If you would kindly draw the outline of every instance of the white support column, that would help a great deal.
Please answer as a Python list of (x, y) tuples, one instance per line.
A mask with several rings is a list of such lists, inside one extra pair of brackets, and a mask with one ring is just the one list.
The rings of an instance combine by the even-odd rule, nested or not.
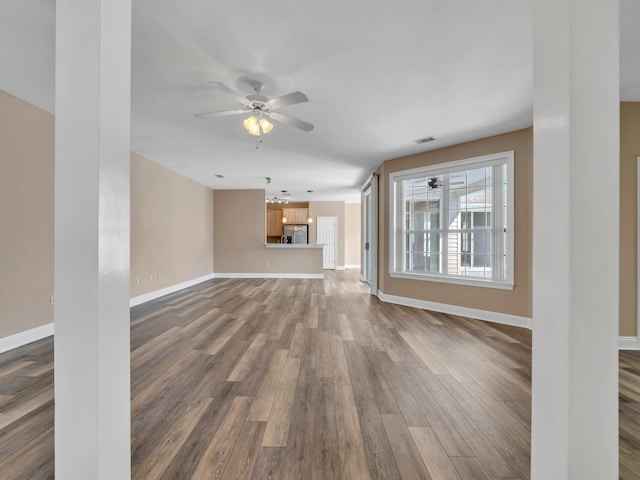
[(619, 155), (619, 0), (534, 0), (534, 198), (533, 261), (533, 387), (532, 410), (532, 480), (562, 479), (597, 480), (618, 478), (618, 366), (617, 347), (618, 325)]
[(129, 245), (130, 56), (131, 42), (131, 0), (57, 0), (56, 5), (55, 229), (55, 478), (67, 480), (121, 480), (130, 478)]

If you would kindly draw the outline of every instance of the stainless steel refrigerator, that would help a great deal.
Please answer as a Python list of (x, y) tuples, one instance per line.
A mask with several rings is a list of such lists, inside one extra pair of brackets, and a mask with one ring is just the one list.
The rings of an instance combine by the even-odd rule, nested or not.
[(290, 243), (297, 244), (308, 244), (308, 225), (284, 225), (284, 234), (287, 238)]

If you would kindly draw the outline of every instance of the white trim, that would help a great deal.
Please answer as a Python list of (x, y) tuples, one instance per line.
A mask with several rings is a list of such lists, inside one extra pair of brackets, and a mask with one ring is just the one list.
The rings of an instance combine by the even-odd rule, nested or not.
[(389, 272), (389, 276), (399, 278), (404, 278), (414, 280), (439, 282), (440, 283), (456, 284), (470, 286), (508, 290), (513, 290), (514, 284), (510, 282), (501, 282), (477, 279), (469, 276), (465, 277), (462, 276), (458, 277), (442, 275), (417, 273), (399, 272)]
[(359, 190), (361, 194), (365, 192), (367, 190), (371, 188), (371, 184), (373, 176), (376, 176), (376, 171), (372, 172), (370, 176), (366, 178)]
[(346, 268), (346, 266), (342, 265), (336, 265), (335, 270), (345, 270)]
[[(384, 302), (445, 313), (450, 314), (463, 316), (480, 320), (524, 328), (532, 330), (532, 322), (531, 318), (464, 307), (433, 302), (392, 295), (388, 295), (378, 289), (378, 297)], [(618, 350), (640, 350), (640, 336), (619, 336), (618, 341)]]
[(620, 336), (618, 340), (618, 350), (640, 350), (640, 338), (636, 336)]
[(200, 277), (167, 287), (141, 295), (130, 298), (130, 308), (172, 293), (182, 290), (214, 278), (214, 274), (209, 274), (204, 276)]
[(379, 271), (378, 272), (379, 264), (379, 175), (374, 173), (371, 180), (371, 205), (370, 212), (371, 216), (370, 227), (370, 269), (371, 269), (369, 277), (371, 295), (375, 295), (378, 291)]
[[(443, 304), (384, 294), (382, 291), (378, 291), (378, 297), (384, 302), (464, 316), (481, 320), (521, 327), (531, 329), (531, 319), (511, 315)], [(54, 331), (54, 324), (51, 323), (6, 337), (0, 339), (0, 354), (53, 335)], [(207, 275), (207, 280), (213, 278), (324, 278), (323, 274), (223, 274)], [(640, 350), (640, 338), (636, 336), (620, 336), (618, 342), (618, 350)], [(131, 302), (142, 297), (131, 298)], [(362, 274), (359, 280), (364, 281)]]
[(6, 352), (53, 335), (54, 333), (54, 323), (49, 323), (35, 328), (2, 338), (0, 338), (0, 353)]
[(346, 264), (345, 267), (345, 269), (360, 269), (361, 267), (361, 265), (359, 264)]
[(468, 317), (480, 320), (519, 327), (526, 328), (531, 330), (531, 318), (508, 314), (446, 304), (392, 295), (388, 295), (378, 289), (378, 297), (384, 302), (435, 311), (450, 314)]
[[(637, 173), (637, 239), (637, 256), (636, 273), (640, 274), (640, 155), (637, 158), (637, 164), (638, 168)], [(640, 336), (640, 275), (637, 276), (637, 286), (636, 284), (637, 291), (636, 296), (637, 300), (636, 321), (636, 334), (639, 338)], [(631, 338), (629, 337), (620, 337), (623, 338)]]
[(278, 278), (287, 279), (325, 279), (323, 272), (319, 274), (313, 273), (305, 274), (307, 273), (215, 273), (213, 278), (225, 278), (238, 279), (247, 278), (245, 279), (254, 278), (276, 279)]

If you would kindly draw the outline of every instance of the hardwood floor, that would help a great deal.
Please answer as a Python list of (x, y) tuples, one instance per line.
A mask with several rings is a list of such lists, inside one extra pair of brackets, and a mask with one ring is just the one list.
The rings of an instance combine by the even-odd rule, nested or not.
[[(326, 280), (218, 279), (131, 309), (132, 477), (136, 479), (385, 479), (529, 479), (531, 371), (531, 337), (526, 330), (383, 303), (369, 295), (354, 271), (328, 273)], [(0, 355), (0, 479), (53, 479), (53, 341), (47, 339)], [(640, 479), (640, 353), (620, 353), (620, 479)]]

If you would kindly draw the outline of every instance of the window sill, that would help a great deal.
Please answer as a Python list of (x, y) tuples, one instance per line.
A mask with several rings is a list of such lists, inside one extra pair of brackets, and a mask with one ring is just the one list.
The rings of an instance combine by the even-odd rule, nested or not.
[(513, 290), (515, 284), (511, 282), (500, 282), (468, 278), (459, 278), (440, 275), (413, 273), (389, 272), (389, 275), (394, 278), (401, 278), (414, 280), (427, 281), (452, 284), (496, 289), (507, 290)]

